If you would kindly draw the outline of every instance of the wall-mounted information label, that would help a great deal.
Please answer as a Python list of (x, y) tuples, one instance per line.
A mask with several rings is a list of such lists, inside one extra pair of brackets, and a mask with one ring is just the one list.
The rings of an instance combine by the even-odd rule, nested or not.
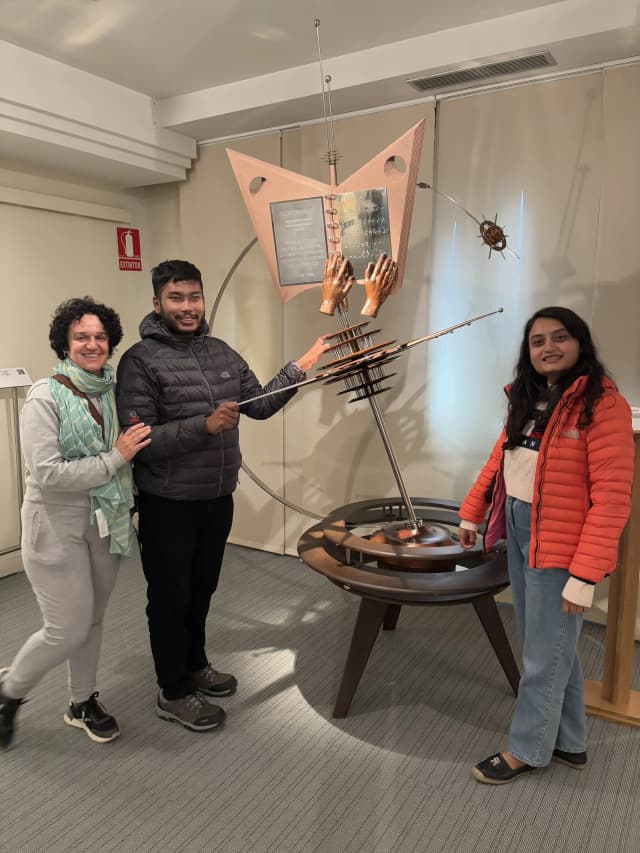
[(0, 388), (7, 388), (26, 387), (33, 384), (29, 375), (25, 368), (0, 368)]

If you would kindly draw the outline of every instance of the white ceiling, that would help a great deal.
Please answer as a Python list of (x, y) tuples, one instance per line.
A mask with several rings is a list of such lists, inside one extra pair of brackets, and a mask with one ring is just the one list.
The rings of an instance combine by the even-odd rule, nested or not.
[[(176, 179), (174, 155), (185, 158), (178, 133), (200, 142), (317, 120), (323, 115), (315, 17), (322, 21), (319, 29), (325, 73), (331, 74), (333, 112), (337, 115), (408, 102), (423, 97), (406, 83), (412, 78), (548, 50), (562, 72), (640, 56), (640, 13), (638, 0), (451, 0), (0, 0), (0, 156), (114, 181), (124, 186)], [(165, 152), (171, 151), (172, 169), (164, 168)], [(41, 128), (30, 142), (27, 137), (34, 126)], [(82, 104), (99, 105), (99, 116)], [(122, 153), (125, 139), (131, 139), (129, 150)], [(4, 69), (16, 70), (12, 82)]]
[(160, 99), (315, 62), (318, 56), (314, 20), (319, 17), (323, 56), (328, 58), (466, 25), (556, 3), (560, 0), (362, 0), (181, 0), (0, 0), (0, 39)]

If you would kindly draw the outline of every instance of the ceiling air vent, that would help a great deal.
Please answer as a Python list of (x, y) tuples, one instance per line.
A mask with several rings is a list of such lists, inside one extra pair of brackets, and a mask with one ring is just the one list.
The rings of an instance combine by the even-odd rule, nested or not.
[(496, 61), (486, 64), (437, 74), (426, 77), (405, 81), (418, 91), (422, 92), (486, 80), (548, 67), (557, 64), (550, 52), (546, 51), (541, 53), (500, 61)]

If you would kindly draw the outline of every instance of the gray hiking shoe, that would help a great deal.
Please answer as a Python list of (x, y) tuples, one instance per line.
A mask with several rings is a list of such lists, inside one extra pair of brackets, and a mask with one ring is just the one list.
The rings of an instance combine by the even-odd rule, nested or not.
[(163, 692), (159, 690), (155, 712), (160, 718), (170, 721), (174, 721), (193, 731), (204, 731), (219, 727), (223, 724), (226, 718), (226, 714), (223, 709), (216, 705), (210, 704), (196, 693), (191, 694), (176, 700), (165, 699)]
[(237, 686), (237, 679), (231, 674), (219, 672), (212, 667), (210, 663), (204, 668), (196, 672), (192, 673), (195, 683), (197, 692), (209, 697), (218, 697), (227, 696), (235, 693)]

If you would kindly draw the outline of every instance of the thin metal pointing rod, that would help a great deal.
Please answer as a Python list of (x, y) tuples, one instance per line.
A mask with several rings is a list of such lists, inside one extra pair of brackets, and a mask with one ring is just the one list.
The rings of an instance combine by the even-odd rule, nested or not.
[[(388, 458), (406, 510), (411, 529), (416, 530), (421, 526), (404, 482), (398, 461), (381, 411), (377, 399), (373, 396), (367, 396)], [(502, 311), (501, 309), (484, 314), (423, 337), (409, 341), (392, 348), (355, 359), (347, 363), (347, 370), (360, 369), (366, 371), (368, 366), (375, 366), (377, 357), (378, 363), (388, 358), (397, 357), (403, 350), (453, 332), (457, 329)], [(345, 365), (341, 365), (293, 385), (267, 392), (239, 403), (239, 408), (254, 400), (262, 399), (288, 390), (328, 379), (335, 375), (337, 379), (345, 370)], [(349, 327), (348, 315), (340, 304), (339, 315), (343, 327)]]
[[(405, 350), (453, 332), (458, 329), (495, 314), (500, 313), (505, 309), (500, 308), (494, 311), (483, 314), (430, 334), (393, 347), (387, 350), (375, 352), (349, 362), (348, 367), (352, 368), (365, 367), (385, 357), (390, 357), (401, 354)], [(239, 402), (239, 407), (243, 407), (249, 403), (307, 385), (327, 380), (344, 372), (347, 365), (342, 365), (319, 373), (315, 376), (287, 386), (283, 388), (276, 389)]]
[(376, 397), (370, 396), (368, 399), (372, 410), (389, 460), (407, 512), (412, 529), (417, 530), (420, 526), (420, 522), (417, 517), (401, 473), (398, 461), (396, 456)]
[[(418, 530), (419, 522), (402, 476), (401, 470), (377, 399), (372, 395), (366, 395), (372, 410), (389, 461), (409, 519), (413, 530)], [(339, 317), (344, 329), (351, 326), (346, 308), (340, 303), (338, 307)]]

